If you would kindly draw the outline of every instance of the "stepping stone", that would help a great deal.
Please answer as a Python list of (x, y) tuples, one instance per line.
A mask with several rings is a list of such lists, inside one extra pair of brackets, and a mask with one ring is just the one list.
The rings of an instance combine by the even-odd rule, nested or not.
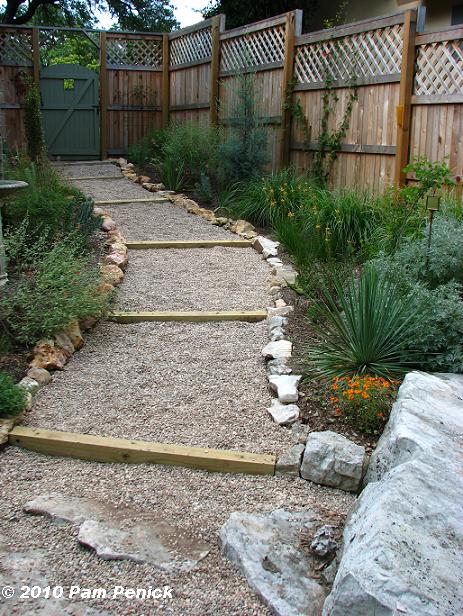
[(182, 530), (167, 523), (154, 513), (141, 511), (126, 507), (116, 507), (111, 504), (87, 498), (71, 497), (55, 494), (45, 494), (25, 504), (23, 509), (28, 513), (45, 516), (55, 521), (66, 521), (80, 524), (78, 542), (92, 549), (104, 560), (129, 560), (139, 563), (147, 563), (161, 570), (170, 572), (189, 571), (209, 553), (209, 546), (204, 541), (184, 535)]
[(127, 528), (127, 524), (121, 520), (113, 519), (102, 522), (94, 520), (87, 520), (80, 525), (78, 540), (82, 545), (94, 549), (99, 557), (105, 560), (129, 560), (142, 564), (150, 564), (158, 569), (172, 573), (189, 571), (209, 553), (209, 546), (204, 542), (195, 540), (187, 537), (183, 537), (180, 530), (162, 521), (157, 521), (153, 516), (151, 520), (133, 523)]

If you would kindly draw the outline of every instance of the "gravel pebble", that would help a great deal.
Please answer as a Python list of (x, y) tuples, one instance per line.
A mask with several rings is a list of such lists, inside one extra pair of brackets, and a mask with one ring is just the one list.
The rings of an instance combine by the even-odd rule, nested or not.
[(120, 169), (112, 163), (108, 162), (107, 163), (93, 164), (71, 165), (54, 165), (54, 169), (59, 170), (64, 177), (69, 179), (83, 177), (94, 177), (98, 176), (107, 177), (120, 175)]
[(126, 277), (119, 291), (117, 303), (119, 310), (249, 310), (266, 309), (270, 301), (268, 292), (271, 274), (268, 266), (253, 249), (216, 247), (203, 249), (153, 250), (131, 250), (129, 254), (129, 266)]
[[(220, 553), (218, 531), (233, 510), (260, 514), (283, 506), (291, 511), (310, 507), (326, 516), (326, 523), (330, 523), (333, 515), (344, 514), (354, 500), (353, 496), (327, 488), (322, 488), (296, 478), (212, 474), (180, 468), (143, 465), (101, 464), (61, 458), (52, 458), (10, 447), (1, 456), (0, 533), (19, 551), (45, 547), (47, 551), (47, 576), (50, 585), (112, 588), (117, 585), (133, 588), (157, 587), (167, 585), (174, 589), (172, 601), (158, 604), (133, 600), (85, 600), (79, 604), (107, 610), (112, 614), (125, 616), (163, 613), (175, 616), (215, 616), (220, 613), (229, 616), (270, 616), (270, 612), (249, 588), (241, 575)], [(177, 575), (165, 574), (147, 565), (140, 565), (127, 561), (105, 561), (77, 544), (78, 525), (72, 524), (57, 524), (43, 518), (23, 513), (22, 508), (26, 501), (49, 492), (100, 499), (116, 505), (128, 505), (135, 508), (159, 513), (161, 518), (186, 532), (210, 543), (211, 552), (193, 571)], [(33, 603), (29, 602), (14, 613), (34, 615)]]

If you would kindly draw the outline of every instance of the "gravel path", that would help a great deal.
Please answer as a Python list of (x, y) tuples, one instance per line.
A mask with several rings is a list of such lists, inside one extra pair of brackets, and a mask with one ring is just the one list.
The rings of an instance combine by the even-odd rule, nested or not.
[(54, 374), (53, 382), (38, 394), (33, 411), (26, 416), (25, 424), (37, 427), (102, 435), (217, 448), (245, 450), (266, 453), (279, 452), (291, 445), (289, 431), (274, 424), (267, 412), (271, 398), (267, 388), (264, 366), (260, 351), (267, 341), (266, 324), (229, 323), (147, 323), (123, 325), (114, 323), (104, 323), (97, 327), (85, 346), (73, 359), (64, 372)]
[[(243, 577), (219, 554), (218, 531), (232, 511), (266, 512), (282, 506), (295, 511), (311, 506), (330, 523), (333, 515), (345, 514), (355, 497), (293, 478), (214, 474), (180, 468), (144, 465), (102, 464), (62, 458), (53, 458), (10, 447), (0, 455), (0, 555), (4, 544), (28, 557), (28, 550), (46, 549), (46, 581), (51, 585), (112, 588), (117, 585), (135, 588), (171, 586), (175, 597), (169, 603), (99, 600), (74, 601), (71, 611), (53, 611), (35, 602), (0, 605), (0, 616), (15, 614), (89, 614), (85, 608), (96, 608), (114, 616), (169, 614), (176, 616), (270, 616), (270, 612), (250, 590)], [(261, 350), (268, 340), (266, 323), (147, 323), (124, 325), (103, 321), (87, 336), (85, 346), (37, 397), (33, 408), (22, 423), (43, 428), (181, 444), (279, 454), (293, 444), (289, 431), (274, 424), (265, 410), (271, 401)], [(120, 309), (256, 309), (268, 306), (269, 268), (252, 249), (217, 248), (210, 250), (131, 251), (129, 267), (117, 301)], [(76, 543), (77, 525), (57, 524), (22, 512), (25, 501), (49, 492), (94, 498), (117, 505), (127, 505), (143, 511), (159, 512), (160, 518), (209, 543), (212, 551), (192, 572), (168, 576), (148, 566), (126, 561), (104, 561)], [(110, 211), (127, 239), (208, 239), (237, 237), (185, 212), (182, 208), (168, 204), (116, 206)], [(84, 191), (105, 198), (150, 194), (126, 180), (88, 182)], [(64, 168), (76, 177), (115, 172), (108, 164)], [(27, 566), (22, 570), (25, 583), (31, 578)]]
[[(117, 464), (107, 465), (60, 458), (51, 458), (9, 447), (1, 456), (0, 533), (17, 551), (47, 548), (47, 578), (50, 585), (62, 585), (68, 590), (71, 585), (90, 588), (99, 587), (110, 589), (117, 585), (133, 588), (146, 588), (167, 585), (174, 589), (172, 601), (162, 604), (124, 600), (88, 600), (74, 603), (74, 607), (95, 607), (118, 616), (168, 614), (175, 616), (270, 616), (270, 612), (249, 588), (244, 579), (230, 563), (221, 556), (217, 537), (219, 529), (232, 511), (267, 512), (279, 507), (297, 511), (309, 506), (322, 513), (328, 523), (333, 521), (329, 513), (345, 513), (354, 500), (353, 496), (292, 478), (212, 474), (180, 468)], [(187, 532), (208, 542), (212, 548), (210, 554), (190, 573), (167, 575), (148, 566), (126, 561), (103, 561), (92, 552), (80, 547), (76, 539), (78, 525), (52, 523), (48, 520), (23, 513), (22, 508), (25, 502), (37, 496), (51, 492), (74, 496), (85, 496), (118, 505), (125, 504), (143, 511), (159, 512), (161, 518)], [(7, 605), (1, 616), (16, 614), (34, 615), (33, 600), (15, 611)], [(52, 612), (44, 611), (43, 616)]]
[(128, 274), (119, 293), (117, 303), (119, 309), (126, 310), (253, 310), (265, 308), (268, 302), (268, 292), (271, 276), (267, 263), (259, 258), (253, 250), (222, 247), (217, 247), (210, 249), (146, 250), (134, 250), (130, 251)]

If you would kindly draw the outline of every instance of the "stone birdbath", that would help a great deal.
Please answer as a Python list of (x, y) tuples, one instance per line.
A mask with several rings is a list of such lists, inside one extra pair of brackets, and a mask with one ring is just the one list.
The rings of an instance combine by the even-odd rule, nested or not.
[(0, 179), (0, 287), (6, 284), (7, 280), (6, 261), (6, 257), (3, 237), (1, 211), (4, 201), (12, 196), (18, 191), (27, 187), (29, 185), (23, 181), (6, 180)]

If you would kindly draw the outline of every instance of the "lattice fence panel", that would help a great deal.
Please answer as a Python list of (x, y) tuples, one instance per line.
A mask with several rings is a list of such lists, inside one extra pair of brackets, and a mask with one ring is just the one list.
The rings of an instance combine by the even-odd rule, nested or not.
[(26, 31), (18, 31), (16, 32), (0, 32), (0, 64), (4, 65), (23, 66), (30, 66), (33, 64), (32, 55), (32, 36), (30, 32)]
[(253, 32), (233, 38), (223, 40), (221, 46), (221, 71), (225, 72), (230, 71), (234, 71), (283, 62), (284, 58), (285, 44), (285, 26), (281, 25)]
[(461, 94), (463, 91), (463, 39), (454, 40), (422, 45), (418, 47), (417, 51), (414, 94), (418, 95), (442, 95)]
[(162, 67), (162, 40), (150, 39), (141, 38), (137, 40), (110, 36), (107, 40), (107, 63), (111, 66), (135, 66), (157, 68)]
[(212, 31), (210, 27), (199, 30), (171, 39), (170, 44), (170, 66), (176, 66), (210, 59), (212, 55)]
[(352, 35), (332, 40), (320, 41), (303, 45), (297, 47), (295, 58), (295, 77), (298, 83), (315, 83), (324, 82), (328, 78), (335, 81), (343, 81), (350, 80), (354, 77), (366, 79), (376, 77), (400, 73), (402, 56), (403, 40), (403, 27), (401, 24)]

